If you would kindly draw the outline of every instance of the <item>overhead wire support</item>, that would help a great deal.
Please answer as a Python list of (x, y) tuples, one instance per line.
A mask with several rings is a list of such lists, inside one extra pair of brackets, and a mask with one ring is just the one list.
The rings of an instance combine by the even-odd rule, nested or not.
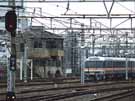
[[(82, 30), (82, 28), (78, 28), (74, 27), (70, 28), (69, 26), (69, 28), (59, 27), (55, 27), (53, 28), (43, 28), (46, 30)], [(110, 31), (110, 28), (84, 28), (84, 30), (98, 30), (101, 31), (99, 30), (105, 31), (103, 30)], [(111, 28), (112, 30), (117, 31), (124, 30), (122, 31), (127, 30), (131, 30), (131, 28)], [(132, 30), (135, 30), (135, 28), (132, 28)]]
[[(63, 16), (44, 16), (40, 14), (41, 15), (36, 15), (26, 16), (28, 15), (22, 16), (18, 16), (18, 18), (52, 18), (53, 19), (58, 18), (62, 19), (67, 18), (68, 19), (73, 18), (71, 19), (75, 18), (78, 19), (79, 18), (83, 19), (81, 18), (89, 19), (90, 18), (95, 19), (99, 19), (97, 18), (102, 19), (108, 19), (108, 15), (109, 14), (60, 14)], [(110, 14), (110, 17), (109, 18), (115, 19), (116, 18), (135, 18), (135, 14), (129, 13), (130, 14), (126, 14), (122, 13), (124, 14)], [(21, 7), (19, 6), (13, 6), (16, 7)], [(4, 16), (0, 16), (2, 18), (3, 17), (4, 19)], [(36, 12), (32, 12), (32, 14), (34, 13)]]
[(7, 5), (9, 6), (5, 5), (0, 5), (0, 9), (1, 7), (4, 8), (2, 7), (6, 8), (10, 8), (21, 9), (25, 9), (21, 6), (11, 6)]
[(111, 12), (114, 5), (114, 2), (116, 1), (112, 0), (112, 2), (111, 6), (109, 10), (108, 11), (107, 6), (105, 2), (107, 1), (103, 0), (104, 5), (107, 13), (108, 15), (108, 19), (110, 16)]
[[(31, 3), (65, 3), (69, 1), (70, 0), (24, 0), (23, 2), (26, 3), (24, 2)], [(70, 2), (75, 3), (88, 2), (103, 2), (103, 0), (71, 0), (70, 1)], [(117, 2), (134, 2), (134, 0), (116, 0), (114, 1)], [(114, 0), (104, 0), (106, 2), (113, 2)], [(4, 1), (0, 1), (1, 2), (12, 2), (10, 1), (2, 0)], [(14, 1), (17, 3), (17, 2), (21, 2), (23, 1), (18, 0)]]
[[(66, 14), (66, 16), (60, 16), (62, 17), (58, 16), (59, 17), (55, 16), (56, 17), (50, 16), (18, 16), (18, 18), (45, 18), (58, 19), (56, 18), (60, 19), (58, 18), (63, 19), (71, 19), (69, 18), (76, 19), (83, 19), (84, 17), (83, 15), (71, 15), (73, 14), (69, 15), (71, 14)], [(114, 19), (121, 18), (125, 19), (123, 18), (135, 18), (135, 14), (111, 14), (109, 18)], [(108, 19), (107, 15), (105, 14), (95, 15), (97, 14), (88, 14), (90, 15), (86, 15), (85, 14), (85, 19)], [(4, 18), (4, 16), (0, 16), (0, 18)]]
[(69, 7), (70, 5), (69, 1), (68, 1), (66, 10), (64, 14), (64, 15), (69, 11)]
[[(70, 17), (68, 18), (72, 17), (73, 18), (84, 18), (85, 16), (85, 19), (89, 18), (93, 18), (97, 19), (97, 18), (101, 19), (105, 19), (103, 18), (108, 19), (108, 14), (64, 14), (66, 15), (61, 14), (63, 15), (62, 18)], [(135, 14), (129, 13), (131, 14), (110, 14), (109, 18), (135, 18)]]

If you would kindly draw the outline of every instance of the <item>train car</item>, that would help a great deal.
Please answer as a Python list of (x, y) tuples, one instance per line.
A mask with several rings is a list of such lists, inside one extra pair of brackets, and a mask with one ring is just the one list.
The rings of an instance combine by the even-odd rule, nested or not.
[(125, 59), (127, 58), (117, 57), (102, 57), (92, 56), (94, 57), (90, 57), (86, 59), (85, 64), (84, 73), (85, 71), (85, 80), (110, 80), (115, 79), (113, 80), (125, 79), (126, 72), (126, 68), (127, 66), (128, 76), (128, 77), (133, 79), (134, 77), (135, 79), (135, 59), (133, 58), (129, 58)]

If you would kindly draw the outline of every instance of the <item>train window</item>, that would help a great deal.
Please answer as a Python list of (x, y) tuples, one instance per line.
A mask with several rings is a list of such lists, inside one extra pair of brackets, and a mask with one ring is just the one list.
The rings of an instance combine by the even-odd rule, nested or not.
[(135, 67), (135, 62), (133, 60), (132, 65), (132, 67)]
[(89, 68), (89, 61), (86, 61), (85, 63), (85, 67), (88, 68)]
[(113, 63), (113, 67), (120, 67), (120, 61), (114, 61)]
[[(85, 65), (87, 69), (88, 68), (122, 68), (126, 66), (126, 62), (124, 61), (87, 61)], [(135, 63), (135, 62), (129, 61), (128, 63), (128, 67), (134, 67)]]
[(96, 66), (96, 61), (91, 61), (89, 65), (90, 65), (91, 69), (92, 68)]
[(114, 61), (113, 63), (113, 67), (119, 68), (124, 67), (125, 67), (125, 61)]
[(85, 65), (87, 69), (88, 68), (102, 68), (103, 66), (103, 61), (87, 61)]
[(103, 61), (96, 61), (96, 67), (98, 68), (102, 68), (103, 66)]
[(133, 62), (131, 61), (128, 62), (128, 67), (132, 67), (133, 66)]
[(121, 63), (120, 67), (125, 67), (125, 61), (121, 61)]
[(112, 61), (104, 61), (104, 66), (105, 68), (109, 68), (112, 67)]
[(120, 63), (119, 67), (124, 67), (125, 63), (124, 61), (120, 61)]
[(96, 66), (95, 63), (95, 61), (87, 61), (85, 65), (87, 69), (88, 68), (92, 68)]

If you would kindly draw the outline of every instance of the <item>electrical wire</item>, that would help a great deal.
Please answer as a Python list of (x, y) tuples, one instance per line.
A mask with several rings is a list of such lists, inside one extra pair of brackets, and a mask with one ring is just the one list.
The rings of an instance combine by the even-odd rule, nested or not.
[(125, 9), (133, 13), (135, 13), (134, 11), (130, 9), (118, 2), (115, 2)]

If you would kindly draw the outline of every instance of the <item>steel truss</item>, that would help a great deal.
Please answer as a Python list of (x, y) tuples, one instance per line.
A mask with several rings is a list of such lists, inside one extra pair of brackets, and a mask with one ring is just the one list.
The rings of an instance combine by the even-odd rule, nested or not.
[[(114, 15), (111, 15), (111, 17), (109, 17), (110, 20), (110, 26), (107, 27), (107, 26), (106, 27), (102, 25), (102, 23), (100, 23), (100, 27), (95, 27), (95, 26), (92, 26), (93, 20), (95, 20), (96, 19), (97, 20), (97, 19), (108, 19), (108, 17), (107, 16), (102, 16), (101, 18), (100, 16), (96, 16), (96, 15), (93, 16), (93, 15), (86, 16), (85, 17), (83, 16), (81, 17), (80, 15), (79, 17), (73, 17), (73, 16), (72, 17), (70, 16), (70, 17), (47, 17), (47, 16), (19, 16), (18, 18), (23, 19), (23, 18), (27, 18), (27, 19), (47, 19), (48, 21), (50, 21), (50, 25), (48, 25), (48, 27), (45, 27), (45, 30), (85, 30), (85, 31), (88, 31), (88, 30), (99, 30), (99, 31), (105, 31), (106, 29), (107, 31), (120, 31), (121, 30), (121, 31), (124, 31), (125, 30), (125, 31), (135, 31), (135, 28), (133, 26), (135, 26), (133, 22), (133, 20), (135, 20), (135, 15), (132, 14), (132, 15), (130, 14), (129, 15), (127, 14), (127, 15), (126, 14), (123, 14), (121, 15), (119, 14), (119, 16), (114, 16)], [(88, 25), (85, 25), (82, 27), (82, 23), (76, 23), (75, 20), (78, 19), (78, 20), (81, 19), (81, 20), (85, 20), (88, 19), (89, 20), (89, 24)], [(115, 27), (111, 26), (113, 21), (112, 21), (113, 19), (124, 19), (124, 21), (119, 23), (118, 25), (115, 26)], [(130, 22), (130, 24), (129, 23), (130, 27), (128, 28), (128, 27), (121, 27), (120, 28), (118, 26), (124, 23), (124, 22), (129, 21)], [(55, 26), (53, 25), (56, 21), (61, 21), (62, 24), (64, 24), (65, 26)], [(78, 25), (75, 28), (74, 25)], [(123, 16), (123, 15), (126, 15), (126, 16)], [(67, 26), (67, 27), (64, 27)]]
[[(59, 3), (70, 2), (74, 2), (72, 3), (77, 2), (115, 2), (113, 1), (118, 2), (134, 2), (134, 0), (23, 0), (23, 2), (29, 2), (30, 4), (30, 2), (37, 3), (37, 2), (40, 3), (44, 3), (42, 2), (47, 3)], [(0, 2), (11, 2), (9, 1), (5, 0), (1, 0)], [(21, 0), (15, 0), (15, 2), (22, 2)]]

